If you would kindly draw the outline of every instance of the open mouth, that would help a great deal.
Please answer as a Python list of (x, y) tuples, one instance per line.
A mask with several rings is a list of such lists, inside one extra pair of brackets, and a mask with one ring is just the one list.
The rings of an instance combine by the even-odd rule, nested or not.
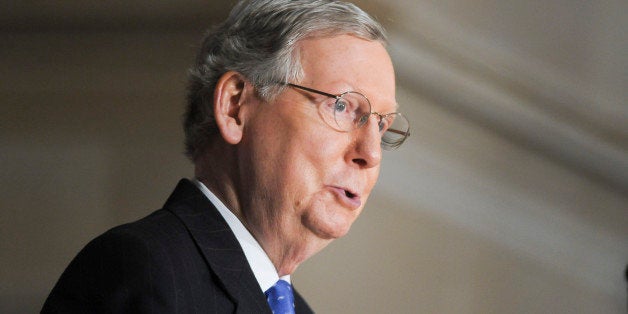
[(358, 209), (361, 205), (361, 199), (358, 194), (344, 188), (336, 186), (337, 187), (331, 187), (331, 190), (338, 196), (338, 201), (346, 207), (352, 209)]
[(357, 195), (347, 190), (344, 190), (345, 194), (347, 197), (352, 199), (357, 197)]

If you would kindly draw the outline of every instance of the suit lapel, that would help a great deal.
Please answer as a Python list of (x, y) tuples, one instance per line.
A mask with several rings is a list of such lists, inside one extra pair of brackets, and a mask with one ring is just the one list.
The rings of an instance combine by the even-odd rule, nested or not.
[(164, 206), (164, 209), (169, 210), (179, 218), (186, 227), (213, 273), (219, 278), (220, 283), (235, 304), (237, 313), (270, 313), (269, 307), (237, 239), (219, 212), (194, 184), (188, 180), (181, 180)]

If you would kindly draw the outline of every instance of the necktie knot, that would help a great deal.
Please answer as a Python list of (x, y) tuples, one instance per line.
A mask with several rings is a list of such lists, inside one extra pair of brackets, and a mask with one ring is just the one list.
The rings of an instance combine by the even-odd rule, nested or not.
[(278, 280), (276, 284), (270, 288), (265, 292), (266, 297), (271, 309), (274, 314), (294, 314), (294, 298), (291, 285), (287, 281), (283, 280)]

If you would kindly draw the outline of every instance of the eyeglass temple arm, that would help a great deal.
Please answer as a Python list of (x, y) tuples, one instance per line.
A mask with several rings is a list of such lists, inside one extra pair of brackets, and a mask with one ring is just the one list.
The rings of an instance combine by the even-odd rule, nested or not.
[(389, 129), (385, 131), (390, 132), (406, 136), (410, 136), (410, 132), (406, 132), (394, 129)]
[(294, 84), (290, 83), (284, 83), (284, 85), (290, 86), (295, 88), (307, 91), (318, 94), (323, 95), (329, 97), (338, 99), (341, 96), (324, 92), (310, 88)]

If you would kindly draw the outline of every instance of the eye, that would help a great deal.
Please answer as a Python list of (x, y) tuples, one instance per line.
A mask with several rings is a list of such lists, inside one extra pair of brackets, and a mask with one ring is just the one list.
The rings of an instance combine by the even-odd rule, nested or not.
[(346, 110), (347, 106), (346, 102), (344, 100), (340, 99), (339, 99), (335, 102), (334, 106), (334, 110), (337, 112), (343, 112)]

